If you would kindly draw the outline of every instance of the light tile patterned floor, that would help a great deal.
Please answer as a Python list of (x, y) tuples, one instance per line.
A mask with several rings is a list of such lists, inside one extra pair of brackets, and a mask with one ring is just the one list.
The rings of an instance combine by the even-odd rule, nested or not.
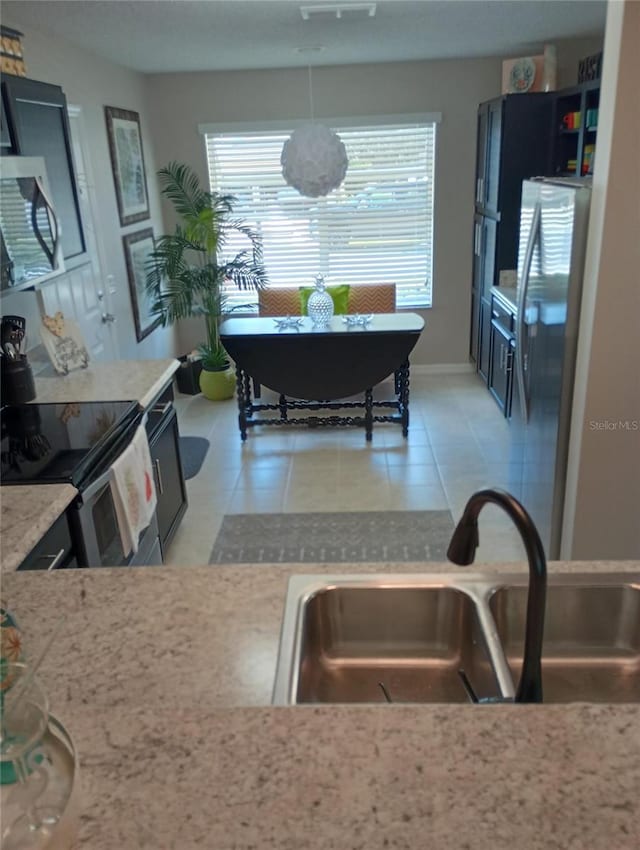
[[(475, 374), (430, 376), (411, 374), (411, 422), (408, 440), (403, 439), (398, 425), (375, 426), (372, 443), (366, 443), (363, 429), (332, 429), (322, 430), (263, 428), (251, 430), (244, 446), (239, 439), (236, 401), (211, 403), (201, 396), (178, 396), (176, 402), (181, 433), (207, 437), (212, 444), (199, 475), (187, 482), (189, 506), (166, 559), (173, 564), (206, 564), (224, 514), (257, 512), (421, 510), (449, 508), (457, 521), (469, 495), (482, 486), (505, 486), (508, 473), (510, 429), (488, 391)], [(476, 561), (522, 560), (525, 554), (517, 534), (499, 509), (487, 506), (480, 517), (480, 544)]]

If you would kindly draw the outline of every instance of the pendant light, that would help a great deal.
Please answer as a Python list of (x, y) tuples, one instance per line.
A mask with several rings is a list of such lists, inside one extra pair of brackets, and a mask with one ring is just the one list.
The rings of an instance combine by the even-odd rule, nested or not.
[(312, 68), (308, 66), (311, 122), (296, 129), (285, 143), (281, 155), (282, 174), (286, 183), (294, 188), (305, 197), (314, 197), (325, 196), (342, 184), (349, 164), (344, 144), (338, 135), (325, 125), (314, 122), (312, 82)]

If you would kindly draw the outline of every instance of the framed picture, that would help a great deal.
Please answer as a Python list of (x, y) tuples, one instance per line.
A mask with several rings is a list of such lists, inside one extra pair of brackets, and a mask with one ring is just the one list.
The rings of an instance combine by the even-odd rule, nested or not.
[(123, 242), (137, 341), (140, 342), (161, 324), (161, 318), (151, 314), (152, 300), (146, 290), (146, 263), (155, 246), (152, 227), (123, 236)]
[(139, 115), (135, 112), (104, 106), (108, 133), (109, 147), (121, 226), (125, 226), (149, 218), (149, 205)]

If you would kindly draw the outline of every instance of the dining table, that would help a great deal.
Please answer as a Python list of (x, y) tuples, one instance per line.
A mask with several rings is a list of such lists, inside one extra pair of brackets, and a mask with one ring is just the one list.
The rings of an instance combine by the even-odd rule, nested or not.
[[(371, 441), (374, 423), (399, 423), (406, 438), (409, 427), (409, 358), (424, 328), (424, 319), (414, 312), (397, 312), (363, 317), (333, 316), (325, 325), (314, 324), (309, 317), (235, 317), (224, 320), (220, 326), (220, 338), (226, 350), (235, 363), (239, 427), (241, 439), (246, 441), (248, 429), (260, 426), (297, 426), (320, 427), (341, 426), (364, 427), (367, 442)], [(374, 398), (374, 389), (393, 374), (393, 398)], [(263, 385), (279, 395), (277, 403), (263, 403), (260, 398)]]

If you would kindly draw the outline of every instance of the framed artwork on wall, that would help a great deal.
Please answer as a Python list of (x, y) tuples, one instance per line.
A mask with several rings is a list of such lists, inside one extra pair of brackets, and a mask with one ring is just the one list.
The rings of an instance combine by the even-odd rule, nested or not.
[(152, 228), (145, 228), (136, 232), (123, 236), (123, 244), (137, 340), (139, 343), (161, 324), (161, 318), (151, 313), (152, 300), (146, 290), (146, 263), (155, 246)]
[(105, 106), (105, 112), (111, 161), (121, 227), (149, 218), (149, 204), (143, 151), (139, 116), (136, 112)]

